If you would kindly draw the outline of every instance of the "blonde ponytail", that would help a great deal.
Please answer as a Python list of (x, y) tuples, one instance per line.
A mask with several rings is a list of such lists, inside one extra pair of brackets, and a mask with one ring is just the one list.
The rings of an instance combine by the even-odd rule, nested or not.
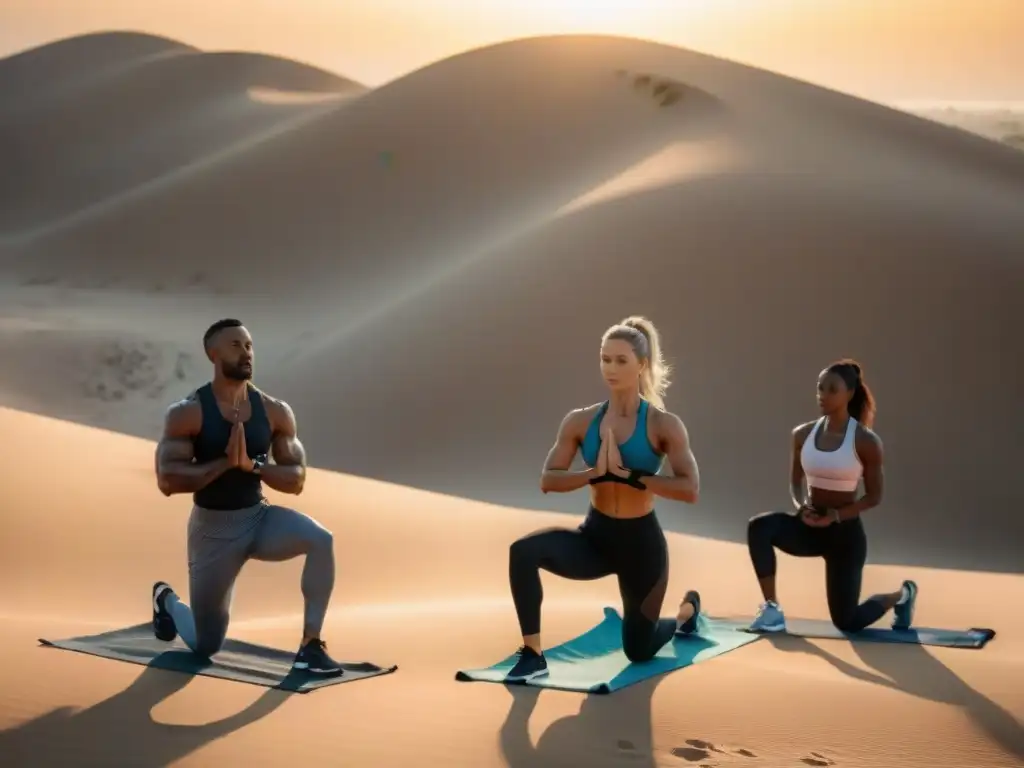
[(605, 339), (621, 339), (631, 342), (638, 359), (646, 363), (640, 379), (640, 394), (650, 403), (661, 409), (665, 409), (664, 396), (671, 382), (671, 366), (666, 363), (662, 355), (660, 334), (652, 321), (642, 316), (630, 316), (608, 330), (604, 335)]

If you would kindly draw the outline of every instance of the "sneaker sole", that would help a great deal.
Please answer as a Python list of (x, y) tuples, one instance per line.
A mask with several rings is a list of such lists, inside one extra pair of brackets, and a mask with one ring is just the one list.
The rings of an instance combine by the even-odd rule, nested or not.
[(311, 674), (332, 675), (343, 673), (344, 671), (341, 667), (333, 668), (325, 668), (311, 667), (305, 662), (294, 662), (291, 669), (307, 672)]
[(538, 671), (524, 676), (506, 677), (506, 682), (513, 682), (517, 683), (522, 682), (526, 682), (543, 677), (545, 677), (549, 674), (548, 670)]
[[(161, 596), (173, 591), (172, 587), (164, 582), (159, 582), (160, 587), (153, 590), (152, 603), (153, 601), (153, 628), (154, 636), (159, 640), (163, 642), (171, 642), (177, 638), (178, 634), (171, 615), (166, 611), (161, 611), (158, 605), (158, 600)], [(159, 628), (159, 622), (165, 622), (171, 626), (167, 631), (162, 632)]]
[(786, 628), (785, 623), (780, 625), (772, 625), (757, 627), (750, 627), (748, 631), (755, 633), (780, 633), (784, 632)]

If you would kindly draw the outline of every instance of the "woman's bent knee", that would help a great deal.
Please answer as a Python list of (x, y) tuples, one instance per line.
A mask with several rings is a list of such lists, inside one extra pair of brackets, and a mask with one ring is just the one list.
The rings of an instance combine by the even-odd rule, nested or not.
[(748, 520), (747, 531), (748, 541), (770, 541), (773, 537), (779, 514), (785, 514), (774, 511), (769, 511), (753, 516)]
[(629, 615), (624, 618), (622, 630), (622, 642), (623, 652), (629, 661), (635, 663), (648, 661), (653, 658), (658, 649), (652, 647), (655, 633), (656, 621), (651, 621), (638, 615)]
[(649, 644), (642, 646), (636, 643), (623, 643), (623, 650), (624, 654), (631, 663), (640, 663), (650, 661), (655, 655), (650, 648)]
[(528, 535), (513, 541), (509, 548), (509, 560), (510, 564), (523, 564), (528, 563), (537, 559), (536, 550), (536, 544), (532, 536)]
[(864, 627), (855, 622), (853, 615), (844, 615), (840, 616), (832, 615), (832, 622), (835, 628), (844, 633), (853, 633), (861, 631)]

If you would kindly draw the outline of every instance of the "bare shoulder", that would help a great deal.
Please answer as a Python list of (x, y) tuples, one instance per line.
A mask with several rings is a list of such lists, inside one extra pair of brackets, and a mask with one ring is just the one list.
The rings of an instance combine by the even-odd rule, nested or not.
[(293, 434), (296, 430), (296, 417), (290, 404), (283, 400), (272, 396), (260, 390), (258, 391), (274, 430)]
[(672, 429), (681, 429), (685, 430), (685, 424), (682, 418), (674, 412), (663, 409), (651, 404), (649, 407), (649, 411), (657, 426)]
[(165, 411), (164, 420), (164, 437), (169, 439), (188, 437), (198, 434), (202, 426), (202, 411), (197, 394), (194, 390), (188, 396), (170, 404)]
[(858, 454), (869, 457), (880, 457), (883, 451), (883, 444), (881, 439), (875, 431), (858, 422), (855, 438), (855, 443)]
[(689, 435), (684, 420), (676, 413), (657, 407), (652, 404), (649, 409), (652, 430), (653, 443), (660, 446), (666, 452), (676, 447), (683, 448), (689, 445)]
[(816, 424), (817, 420), (807, 421), (794, 427), (791, 432), (793, 443), (797, 448), (801, 448)]
[(571, 409), (563, 418), (560, 428), (560, 432), (578, 435), (582, 435), (585, 431), (590, 422), (596, 415), (603, 403), (595, 403), (596, 404)]
[(653, 405), (649, 405), (649, 412), (655, 427), (660, 434), (667, 435), (687, 435), (687, 429), (684, 421), (681, 416), (673, 412), (658, 407)]

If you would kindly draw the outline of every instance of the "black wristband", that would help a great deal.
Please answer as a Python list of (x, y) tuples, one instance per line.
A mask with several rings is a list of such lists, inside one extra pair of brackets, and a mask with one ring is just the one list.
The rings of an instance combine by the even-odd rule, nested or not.
[(625, 480), (626, 484), (641, 490), (646, 490), (647, 486), (640, 480), (642, 478), (651, 476), (651, 473), (635, 469), (630, 471), (629, 477)]
[(643, 477), (652, 476), (652, 473), (646, 472), (642, 470), (630, 470), (629, 475), (624, 477), (609, 472), (588, 481), (591, 485), (607, 482), (614, 482), (627, 485), (640, 490), (646, 490), (647, 486), (639, 480)]

